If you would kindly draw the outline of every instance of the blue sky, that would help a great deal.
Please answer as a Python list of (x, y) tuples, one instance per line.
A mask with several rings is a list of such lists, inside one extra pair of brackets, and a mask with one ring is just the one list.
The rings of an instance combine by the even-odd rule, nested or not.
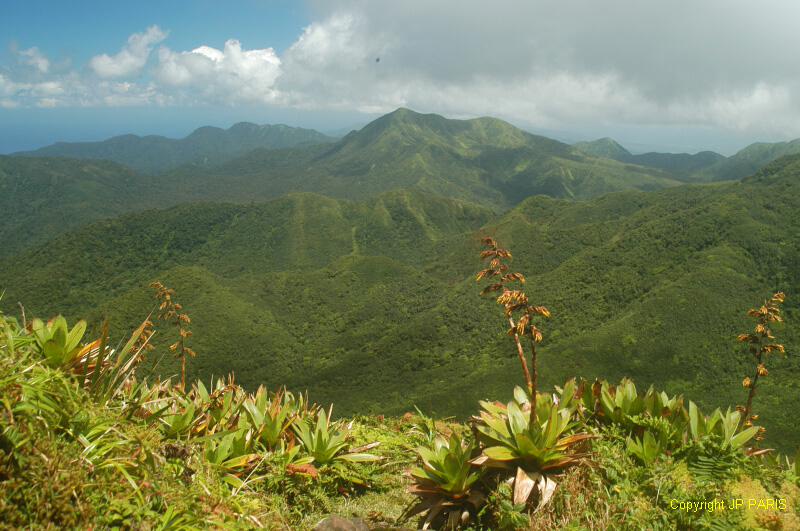
[[(249, 0), (237, 3), (234, 10), (228, 2), (205, 0), (136, 1), (134, 8), (130, 2), (102, 1), (27, 0), (23, 2), (3, 2), (0, 20), (0, 67), (15, 63), (15, 50), (37, 47), (53, 62), (67, 61), (78, 66), (85, 64), (100, 51), (116, 51), (127, 36), (153, 25), (170, 29), (166, 42), (175, 49), (188, 50), (204, 44), (215, 44), (220, 48), (227, 39), (236, 38), (247, 48), (273, 47), (279, 54), (291, 45), (309, 22), (305, 3), (288, 0)], [(153, 133), (179, 137), (202, 125), (228, 126), (236, 121), (289, 122), (303, 126), (317, 126), (326, 121), (283, 109), (249, 105), (236, 108), (211, 106), (200, 109), (149, 107), (113, 107), (44, 109), (34, 108), (0, 109), (0, 153), (33, 148), (59, 140), (94, 140), (127, 132), (145, 135)], [(350, 115), (340, 118), (341, 123), (361, 123)], [(334, 118), (332, 128), (340, 123)]]
[(191, 49), (203, 44), (215, 43), (221, 46), (227, 39), (236, 38), (249, 48), (272, 47), (281, 52), (290, 45), (310, 21), (308, 12), (304, 3), (290, 0), (249, 0), (242, 2), (227, 2), (208, 0), (138, 0), (134, 2), (107, 0), (103, 1), (25, 0), (21, 1), (3, 0), (0, 21), (0, 35), (3, 39), (4, 59), (9, 60), (8, 45), (14, 41), (21, 48), (38, 47), (50, 57), (70, 59), (77, 63), (84, 63), (100, 51), (117, 49), (127, 36), (153, 25), (170, 30), (169, 45), (177, 49)]
[(800, 75), (796, 59), (800, 50), (800, 3), (777, 0), (719, 0), (666, 2), (515, 0), (392, 0), (108, 1), (0, 1), (0, 154), (60, 141), (97, 140), (124, 133), (182, 136), (201, 125), (227, 126), (242, 120), (313, 127), (327, 132), (354, 127), (401, 106), (451, 117), (497, 116), (529, 130), (569, 141), (611, 136), (633, 150), (694, 151), (710, 149), (729, 154), (754, 141), (777, 141), (800, 137)]

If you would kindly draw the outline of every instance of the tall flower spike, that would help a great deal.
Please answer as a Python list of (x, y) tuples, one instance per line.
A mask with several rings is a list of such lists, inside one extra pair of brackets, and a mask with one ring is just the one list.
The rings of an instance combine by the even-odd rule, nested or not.
[(771, 323), (782, 322), (781, 307), (785, 300), (785, 293), (777, 292), (757, 309), (751, 309), (746, 313), (756, 321), (753, 333), (738, 334), (737, 341), (748, 344), (748, 351), (756, 358), (756, 366), (752, 377), (745, 377), (742, 383), (743, 387), (749, 390), (746, 405), (743, 409), (741, 418), (742, 426), (746, 426), (753, 419), (758, 417), (752, 414), (752, 404), (759, 378), (768, 376), (769, 372), (766, 366), (767, 356), (774, 352), (785, 354), (785, 348), (783, 344), (771, 342), (775, 337), (770, 327)]
[[(515, 283), (525, 284), (526, 278), (519, 272), (509, 272), (508, 262), (512, 257), (511, 251), (499, 247), (494, 239), (488, 237), (481, 239), (484, 247), (480, 254), (481, 261), (488, 261), (487, 267), (476, 274), (476, 280), (492, 279), (492, 283), (481, 290), (482, 295), (499, 292), (496, 301), (502, 308), (509, 325), (507, 332), (514, 340), (531, 403), (531, 417), (536, 416), (537, 382), (538, 374), (536, 345), (543, 340), (542, 332), (535, 326), (534, 317), (549, 318), (551, 313), (546, 307), (530, 305), (528, 295), (521, 289), (514, 289), (509, 286)], [(531, 362), (529, 367), (520, 339), (528, 337), (531, 353)]]

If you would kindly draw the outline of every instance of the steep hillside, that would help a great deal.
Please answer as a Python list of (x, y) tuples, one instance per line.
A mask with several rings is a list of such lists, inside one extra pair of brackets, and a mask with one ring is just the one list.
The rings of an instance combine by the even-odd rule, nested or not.
[(633, 155), (625, 148), (613, 139), (608, 137), (604, 137), (593, 141), (576, 142), (573, 147), (582, 152), (592, 156), (625, 162)]
[[(589, 142), (581, 142), (574, 144), (575, 149), (592, 156), (606, 158), (637, 165), (663, 170), (679, 180), (691, 182), (697, 182), (704, 181), (694, 174), (719, 163), (726, 159), (723, 155), (710, 151), (699, 152), (695, 154), (681, 153), (670, 153), (650, 152), (642, 154), (632, 154), (622, 146), (612, 139), (608, 137)], [(734, 178), (721, 180), (736, 180)]]
[[(4, 192), (0, 202), (12, 215), (6, 216), (0, 231), (0, 254), (8, 255), (24, 244), (38, 243), (43, 234), (51, 237), (89, 221), (150, 208), (159, 208), (195, 201), (223, 201), (244, 203), (272, 199), (291, 192), (312, 192), (343, 199), (365, 199), (392, 190), (413, 188), (440, 196), (481, 204), (500, 212), (532, 195), (582, 199), (624, 189), (654, 190), (681, 184), (665, 173), (615, 161), (581, 155), (566, 144), (529, 134), (497, 119), (449, 120), (437, 115), (424, 115), (401, 109), (380, 118), (334, 144), (324, 143), (284, 149), (256, 149), (216, 167), (208, 167), (260, 142), (275, 147), (303, 139), (303, 130), (240, 123), (226, 131), (204, 127), (181, 141), (149, 137), (132, 141), (111, 141), (71, 153), (75, 156), (107, 156), (119, 146), (124, 156), (113, 156), (126, 163), (163, 165), (166, 161), (205, 160), (156, 176), (135, 172), (110, 162), (41, 157), (0, 157), (0, 181)], [(59, 152), (56, 148), (41, 150), (39, 154)]]
[(65, 159), (0, 156), (0, 210), (3, 218), (0, 224), (0, 256), (8, 256), (24, 246), (40, 243), (65, 231), (99, 219), (142, 208), (146, 203), (148, 193), (148, 181), (127, 168), (111, 162)]
[(175, 139), (152, 135), (142, 137), (130, 134), (115, 137), (99, 142), (61, 142), (29, 152), (17, 153), (17, 155), (50, 157), (65, 157), (83, 159), (100, 159), (113, 161), (145, 173), (158, 173), (186, 164), (201, 166), (216, 165), (256, 148), (276, 149), (331, 142), (335, 139), (313, 130), (282, 125), (258, 125), (242, 121), (227, 129), (208, 126), (199, 128), (185, 138)]
[(212, 195), (217, 199), (234, 200), (274, 197), (287, 192), (310, 191), (343, 198), (363, 198), (393, 189), (415, 187), (439, 195), (480, 203), (494, 208), (505, 209), (531, 195), (540, 194), (568, 198), (586, 198), (624, 189), (654, 190), (681, 184), (665, 172), (583, 155), (568, 145), (543, 137), (532, 135), (496, 119), (452, 120), (433, 114), (421, 114), (405, 109), (399, 109), (372, 122), (359, 131), (352, 133), (333, 145), (300, 150), (256, 151), (218, 167), (199, 171), (183, 168), (164, 176), (165, 183), (196, 197)]
[(754, 173), (771, 162), (781, 157), (800, 153), (800, 138), (789, 142), (766, 143), (754, 143), (741, 150), (734, 155), (713, 165), (698, 173), (696, 178), (708, 181), (719, 181), (740, 179)]
[[(623, 192), (580, 203), (533, 196), (494, 222), (485, 209), (416, 192), (395, 192), (356, 204), (303, 193), (262, 205), (187, 205), (167, 211), (142, 213), (95, 224), (0, 264), (7, 293), (1, 304), (10, 311), (21, 300), (37, 315), (66, 310), (70, 317), (109, 315), (117, 325), (134, 323), (153, 306), (147, 283), (157, 278), (175, 286), (198, 329), (193, 342), (200, 354), (191, 367), (194, 375), (223, 374), (233, 370), (246, 386), (287, 383), (295, 389), (312, 388), (318, 401), (336, 401), (340, 412), (400, 413), (415, 403), (438, 414), (467, 414), (475, 398), (505, 395), (517, 369), (493, 303), (479, 299), (474, 281), (478, 233), (492, 233), (514, 251), (515, 267), (527, 275), (529, 294), (553, 311), (542, 353), (541, 377), (548, 386), (575, 375), (615, 379), (625, 375), (693, 396), (706, 407), (743, 401), (741, 382), (749, 363), (734, 337), (747, 326), (745, 310), (777, 289), (787, 291), (787, 325), (780, 333), (790, 355), (770, 361), (770, 374), (758, 398), (771, 443), (785, 448), (799, 441), (788, 407), (800, 399), (797, 327), (800, 261), (800, 159), (783, 159), (742, 183), (679, 187), (652, 193)], [(175, 370), (169, 360), (159, 370)]]

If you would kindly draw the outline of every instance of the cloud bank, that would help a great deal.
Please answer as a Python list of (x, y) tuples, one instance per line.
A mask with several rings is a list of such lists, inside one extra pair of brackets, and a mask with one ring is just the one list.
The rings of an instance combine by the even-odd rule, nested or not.
[(379, 113), (403, 106), (457, 116), (498, 115), (537, 127), (568, 128), (584, 125), (687, 126), (800, 137), (800, 69), (796, 60), (800, 40), (795, 21), (800, 20), (800, 4), (774, 0), (755, 3), (743, 0), (676, 0), (672, 2), (513, 0), (384, 1), (343, 0), (311, 2), (312, 22), (299, 34), (295, 42), (280, 54), (270, 47), (247, 48), (233, 37), (223, 44), (207, 43), (190, 50), (172, 50), (168, 45), (168, 32), (155, 25), (131, 36), (117, 53), (95, 55), (83, 69), (55, 73), (48, 59), (35, 47), (19, 52), (16, 70), (0, 71), (0, 106), (257, 105)]

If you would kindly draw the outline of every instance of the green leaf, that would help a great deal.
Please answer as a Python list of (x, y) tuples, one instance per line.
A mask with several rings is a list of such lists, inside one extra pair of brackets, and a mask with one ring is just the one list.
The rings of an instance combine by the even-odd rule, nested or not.
[(699, 411), (695, 403), (689, 400), (689, 420), (690, 434), (695, 441), (699, 440), (705, 433), (705, 424), (703, 415)]
[(85, 332), (87, 325), (85, 320), (78, 321), (70, 332), (66, 340), (65, 350), (68, 352), (74, 350), (79, 344)]
[(730, 444), (734, 449), (738, 449), (745, 444), (757, 434), (759, 429), (757, 426), (752, 426), (744, 430), (743, 430), (734, 436), (730, 438)]
[(484, 448), (483, 454), (492, 459), (498, 461), (512, 461), (518, 457), (507, 447), (496, 446)]

